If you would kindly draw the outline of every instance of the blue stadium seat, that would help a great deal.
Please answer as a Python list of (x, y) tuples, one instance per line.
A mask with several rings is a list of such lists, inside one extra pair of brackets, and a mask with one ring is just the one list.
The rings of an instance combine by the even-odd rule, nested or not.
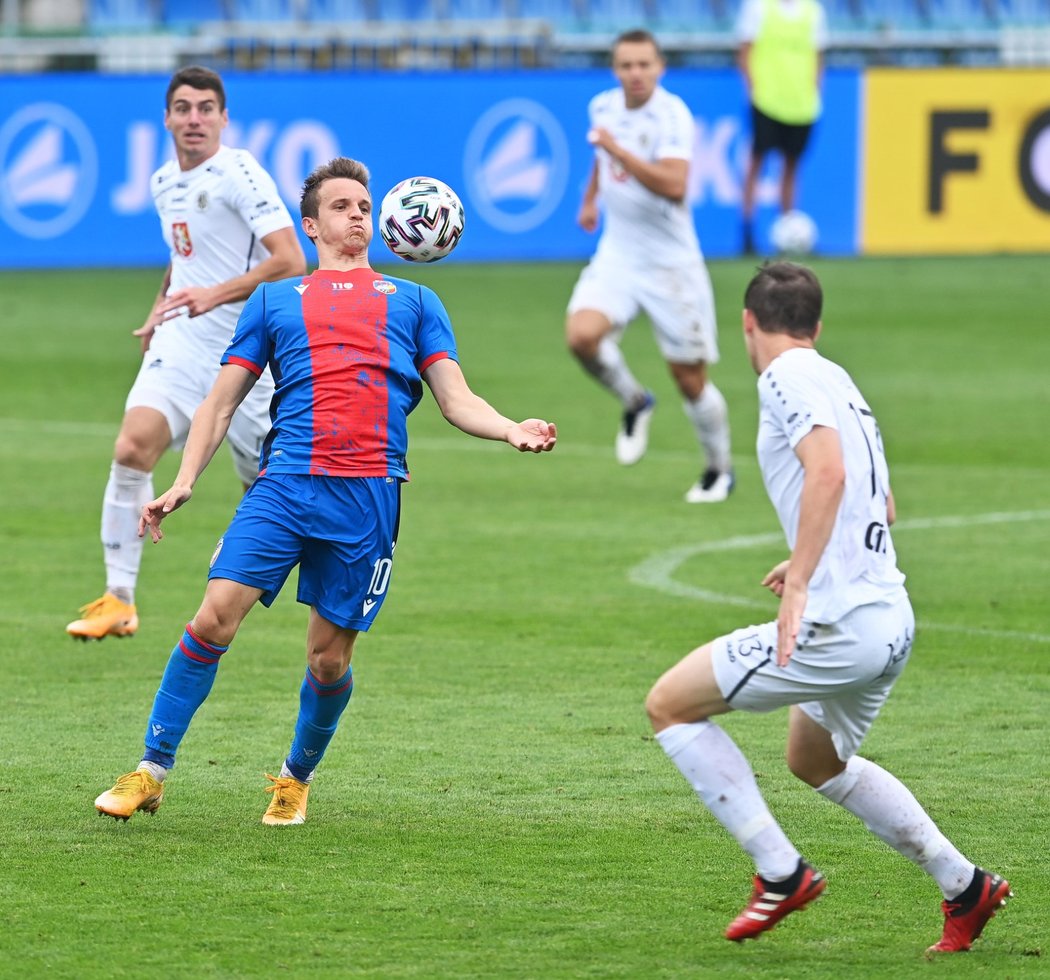
[(877, 20), (873, 20), (874, 9), (879, 6), (865, 0), (823, 0), (827, 22), (829, 30), (858, 30)]
[(655, 9), (655, 26), (661, 30), (697, 32), (719, 32), (733, 29), (740, 10), (741, 3), (737, 0), (662, 0), (652, 5)]
[(232, 19), (240, 21), (271, 22), (293, 22), (298, 19), (295, 0), (233, 0), (230, 4)]
[(87, 14), (87, 23), (90, 30), (101, 33), (125, 30), (149, 30), (159, 26), (161, 14), (160, 5), (156, 0), (91, 0)]
[(232, 10), (233, 4), (228, 0), (168, 0), (164, 5), (164, 25), (175, 30), (191, 30), (202, 24), (225, 22)]
[(365, 0), (313, 0), (308, 4), (310, 20), (317, 22), (356, 22), (378, 19), (378, 3)]
[(655, 9), (658, 4), (641, 0), (596, 0), (587, 5), (587, 26), (597, 30), (622, 30), (637, 27), (655, 27)]
[(516, 0), (517, 16), (526, 19), (538, 19), (547, 21), (558, 27), (573, 27), (577, 22), (582, 10), (587, 4), (574, 2), (574, 0)]
[(509, 14), (508, 5), (501, 0), (449, 0), (448, 7), (448, 15), (451, 19), (472, 20), (499, 20), (507, 18)]
[(377, 15), (377, 19), (396, 22), (401, 21), (425, 21), (437, 19), (441, 10), (442, 4), (438, 2), (428, 2), (428, 0), (381, 0), (374, 4)]

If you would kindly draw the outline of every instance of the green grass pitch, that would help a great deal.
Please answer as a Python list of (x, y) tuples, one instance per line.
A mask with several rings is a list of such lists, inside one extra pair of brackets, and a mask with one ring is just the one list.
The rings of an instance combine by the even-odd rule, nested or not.
[[(165, 542), (147, 547), (138, 597), (142, 626), (136, 638), (82, 646), (62, 628), (103, 587), (97, 515), (113, 440), (138, 357), (133, 337), (159, 284), (159, 270), (1, 273), (0, 506), (0, 977), (759, 978), (1046, 976), (1046, 819), (1050, 558), (1050, 352), (1045, 257), (815, 261), (826, 288), (824, 352), (848, 367), (873, 405), (887, 445), (900, 519), (894, 536), (920, 621), (913, 658), (863, 751), (898, 774), (969, 857), (1009, 876), (1017, 896), (971, 953), (927, 963), (922, 951), (940, 935), (939, 893), (932, 881), (790, 775), (782, 761), (785, 714), (726, 718), (789, 835), (830, 880), (823, 899), (755, 943), (737, 947), (720, 936), (749, 894), (751, 868), (651, 739), (642, 705), (652, 680), (692, 647), (730, 628), (774, 616), (775, 602), (757, 583), (784, 550), (755, 465), (756, 383), (743, 351), (738, 314), (751, 263), (713, 262), (723, 358), (712, 374), (730, 402), (738, 489), (726, 505), (689, 507), (680, 498), (699, 470), (694, 440), (644, 322), (629, 330), (624, 347), (659, 399), (648, 457), (628, 470), (613, 462), (616, 404), (577, 369), (564, 349), (561, 321), (578, 265), (381, 267), (435, 285), (450, 309), (469, 381), (506, 414), (555, 419), (561, 440), (551, 456), (526, 456), (461, 435), (442, 421), (429, 394), (411, 420), (411, 471), (390, 599), (355, 654), (356, 691), (312, 791), (308, 824), (285, 830), (262, 827), (264, 771), (276, 771), (289, 744), (303, 669), (305, 615), (290, 586), (272, 609), (252, 612), (184, 743), (160, 813), (121, 824), (96, 816), (92, 799), (138, 760), (149, 704), (173, 643), (200, 600), (208, 560), (239, 496), (227, 450), (221, 450), (189, 507), (168, 521)], [(166, 488), (178, 461), (169, 455), (156, 473), (156, 490)]]

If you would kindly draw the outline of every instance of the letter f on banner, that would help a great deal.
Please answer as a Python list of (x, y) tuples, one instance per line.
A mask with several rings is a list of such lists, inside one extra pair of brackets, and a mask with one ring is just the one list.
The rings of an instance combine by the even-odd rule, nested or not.
[(952, 153), (945, 144), (947, 134), (954, 129), (987, 129), (990, 124), (990, 112), (982, 110), (969, 111), (933, 111), (930, 116), (929, 175), (927, 206), (929, 214), (940, 214), (944, 208), (944, 182), (949, 173), (972, 173), (977, 171), (979, 159), (976, 153)]

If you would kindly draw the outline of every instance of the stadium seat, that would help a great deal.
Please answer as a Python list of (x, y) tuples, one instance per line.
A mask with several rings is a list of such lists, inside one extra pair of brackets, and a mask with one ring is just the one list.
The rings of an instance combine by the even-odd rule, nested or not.
[(480, 20), (493, 21), (505, 19), (509, 16), (508, 5), (501, 0), (448, 0), (448, 15), (451, 19), (468, 20)]
[(341, 23), (374, 20), (379, 18), (378, 10), (379, 4), (368, 0), (314, 0), (308, 5), (310, 21), (322, 23)]
[(159, 0), (91, 0), (88, 11), (87, 23), (90, 30), (97, 33), (107, 33), (116, 31), (131, 30), (139, 31), (155, 29), (161, 22), (161, 5)]
[(572, 2), (574, 0), (517, 0), (516, 4), (518, 16), (525, 19), (537, 19), (546, 21), (558, 27), (565, 28), (570, 28), (576, 25), (580, 17), (580, 12), (588, 4)]
[(596, 0), (587, 5), (590, 22), (594, 28), (621, 30), (636, 27), (654, 26), (656, 18), (655, 9), (658, 4), (644, 0)]
[(202, 25), (225, 22), (231, 12), (233, 5), (229, 0), (169, 0), (164, 5), (163, 23), (172, 30), (193, 30)]
[(230, 4), (232, 19), (237, 21), (258, 22), (293, 22), (299, 19), (299, 10), (309, 6), (309, 4), (301, 4), (293, 0), (233, 0)]

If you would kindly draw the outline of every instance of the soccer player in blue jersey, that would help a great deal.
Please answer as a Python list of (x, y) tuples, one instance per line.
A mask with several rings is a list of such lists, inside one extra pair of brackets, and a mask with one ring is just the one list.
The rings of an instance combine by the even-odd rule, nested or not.
[(272, 428), (262, 448), (260, 476), (244, 497), (213, 556), (203, 602), (172, 651), (148, 720), (142, 763), (94, 801), (99, 813), (126, 820), (138, 810), (154, 813), (162, 802), (165, 780), (194, 713), (210, 693), (219, 662), (255, 602), (271, 605), (294, 565), (300, 565), (297, 600), (310, 606), (306, 670), (291, 748), (278, 778), (268, 776), (273, 797), (262, 821), (272, 826), (304, 823), (310, 783), (353, 691), (351, 656), (356, 636), (374, 622), (388, 589), (399, 520), (401, 483), (407, 479), (407, 417), (419, 402), (425, 380), (446, 420), (472, 436), (509, 443), (521, 452), (549, 452), (557, 442), (555, 424), (533, 418), (518, 423), (503, 416), (470, 389), (459, 366), (450, 320), (438, 296), (427, 287), (372, 271), (367, 255), (373, 232), (368, 169), (356, 160), (338, 158), (315, 170), (305, 181), (301, 201), (302, 228), (317, 246), (319, 267), (315, 274), (260, 285), (246, 303), (213, 388), (194, 416), (179, 472), (169, 490), (143, 507), (139, 531), (161, 541), (161, 521), (191, 498), (193, 486), (223, 440), (233, 414), (268, 364), (276, 381)]

